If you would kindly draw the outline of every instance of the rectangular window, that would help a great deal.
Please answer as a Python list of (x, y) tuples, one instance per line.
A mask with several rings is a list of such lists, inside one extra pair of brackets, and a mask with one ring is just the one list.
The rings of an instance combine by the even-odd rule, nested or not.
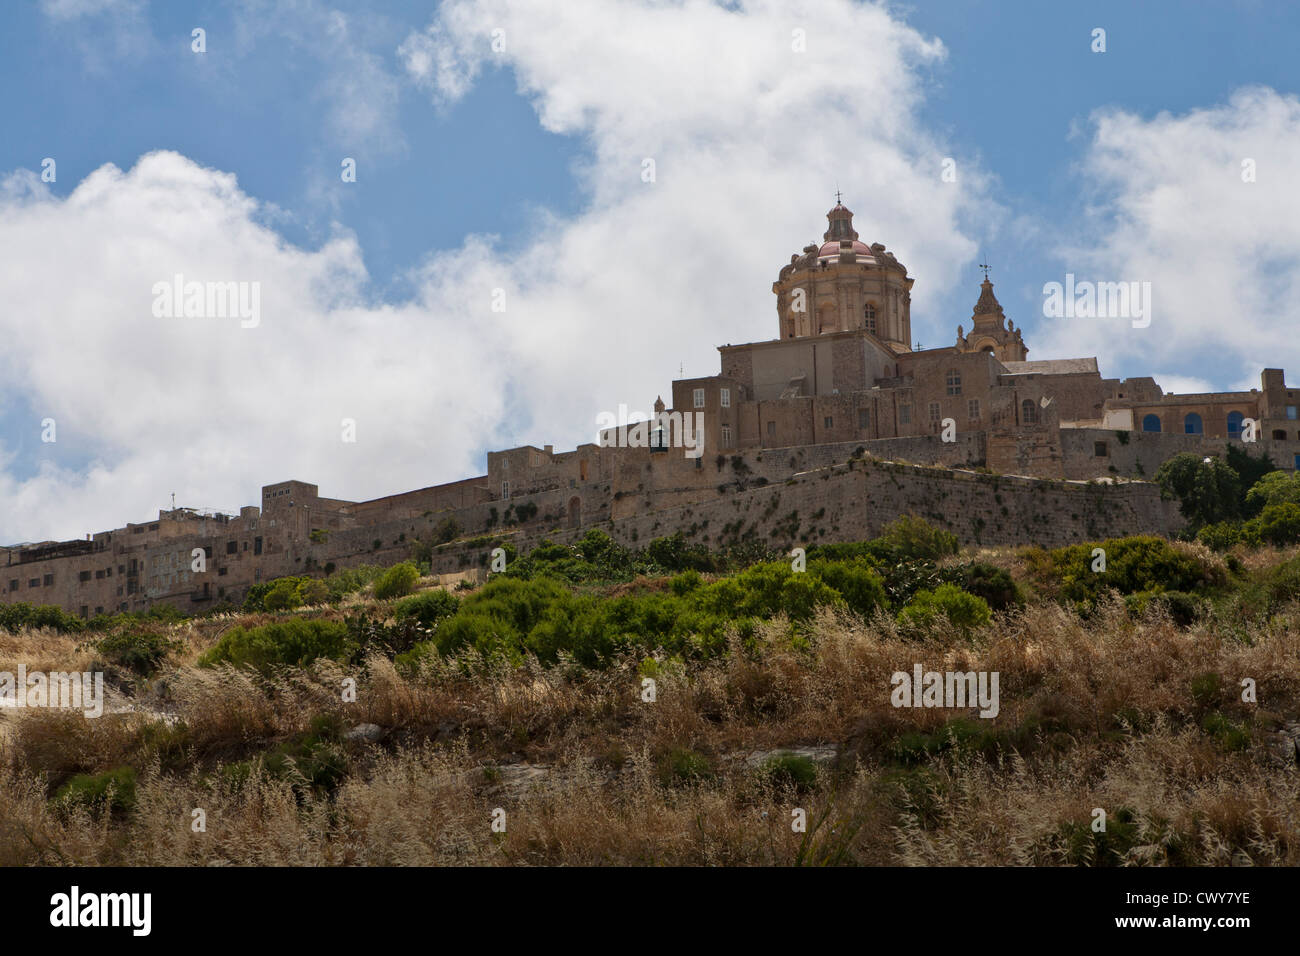
[(731, 426), (725, 424), (721, 426), (721, 433), (722, 445), (727, 448), (732, 447), (732, 433)]
[(1094, 442), (1094, 453), (1095, 457), (1108, 457), (1108, 446), (1106, 442)]
[(105, 575), (103, 569), (97, 569), (95, 572), (95, 578), (100, 580), (104, 579)]
[(770, 420), (767, 424), (767, 435), (772, 438), (775, 434), (775, 422)]
[(824, 428), (829, 429), (833, 427), (833, 416), (825, 416), (824, 419)]
[(693, 390), (693, 404), (694, 408), (705, 408), (705, 390), (702, 388), (697, 388)]
[(898, 417), (900, 424), (910, 424), (911, 418), (911, 405), (900, 405), (898, 409)]
[(88, 571), (81, 571), (79, 574), (79, 582), (85, 582), (91, 580), (91, 572), (87, 570)]
[(858, 408), (858, 425), (859, 429), (870, 429), (870, 409), (866, 408)]
[(501, 500), (509, 500), (510, 496), (510, 484), (508, 480), (501, 483)]
[(238, 542), (233, 540), (227, 542), (226, 553), (229, 555), (238, 553)]
[(52, 586), (54, 583), (54, 574), (45, 574), (43, 577), (43, 586)]
[(731, 404), (730, 395), (730, 388), (722, 388), (720, 391), (720, 405), (724, 408), (729, 408)]
[(973, 399), (968, 401), (968, 417), (970, 421), (978, 421), (980, 418), (980, 401)]
[(10, 592), (19, 590), (19, 579), (11, 579), (9, 583), (9, 588)]
[(1286, 417), (1290, 420), (1297, 420), (1297, 406), (1286, 406)]
[(955, 370), (950, 370), (947, 374), (946, 380), (947, 392), (948, 395), (960, 395), (962, 391), (961, 384), (961, 377), (959, 372)]
[(255, 537), (254, 542), (254, 555), (258, 555), (262, 554), (263, 546), (263, 539), (260, 537)]
[(40, 586), (40, 578), (33, 578), (29, 580), (28, 588), (36, 588)]
[(930, 402), (928, 408), (930, 421), (935, 422), (939, 421), (941, 418), (941, 410), (940, 403), (936, 402)]

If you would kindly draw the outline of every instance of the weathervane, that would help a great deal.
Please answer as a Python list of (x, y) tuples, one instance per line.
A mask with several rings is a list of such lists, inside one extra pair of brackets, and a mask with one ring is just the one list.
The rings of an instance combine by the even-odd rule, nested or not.
[(836, 193), (837, 205), (842, 204), (841, 192), (837, 186)]
[(984, 271), (984, 277), (987, 282), (988, 279), (989, 265), (981, 263), (977, 266)]

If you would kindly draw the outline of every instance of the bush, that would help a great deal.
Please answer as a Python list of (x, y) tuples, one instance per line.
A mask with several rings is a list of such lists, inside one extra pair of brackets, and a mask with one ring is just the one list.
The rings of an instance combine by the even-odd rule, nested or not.
[(762, 772), (769, 784), (778, 789), (791, 789), (802, 792), (810, 790), (817, 784), (817, 768), (813, 760), (807, 756), (784, 752), (774, 755), (763, 763)]
[(905, 515), (885, 526), (879, 541), (899, 558), (912, 561), (923, 560), (934, 561), (946, 556), (956, 554), (960, 548), (957, 536), (934, 526), (914, 515)]
[(0, 605), (0, 627), (14, 633), (25, 628), (47, 628), (62, 633), (75, 633), (83, 631), (87, 625), (81, 619), (66, 613), (59, 607), (52, 605), (33, 606), (27, 603), (18, 603), (9, 605)]
[[(1049, 552), (1034, 548), (1026, 549), (1022, 554), (1030, 571), (1047, 594), (1074, 605), (1081, 611), (1088, 611), (1106, 589), (1113, 589), (1123, 595), (1177, 591), (1195, 593), (1218, 587), (1226, 583), (1222, 569), (1175, 547), (1165, 540), (1154, 536), (1133, 536), (1074, 545)], [(1106, 553), (1106, 571), (1093, 572), (1093, 551), (1099, 547)]]
[(1259, 539), (1275, 546), (1285, 546), (1300, 542), (1300, 505), (1288, 501), (1266, 505), (1258, 517), (1252, 519), (1247, 523), (1250, 527), (1248, 534), (1257, 534)]
[(85, 774), (75, 776), (61, 787), (56, 793), (55, 802), (65, 807), (83, 807), (91, 810), (104, 808), (113, 812), (124, 813), (133, 810), (136, 804), (136, 771), (130, 767), (121, 767), (97, 775)]
[(321, 657), (342, 661), (351, 655), (353, 648), (347, 627), (343, 623), (299, 618), (291, 618), (250, 629), (237, 627), (228, 632), (210, 649), (199, 658), (198, 666), (209, 667), (219, 663), (228, 663), (238, 667), (248, 666), (265, 673), (279, 665), (304, 666)]
[(381, 600), (410, 594), (419, 578), (419, 572), (415, 565), (409, 562), (403, 562), (391, 567), (378, 578), (374, 585), (374, 593), (376, 598)]
[(1222, 521), (1206, 525), (1200, 529), (1196, 536), (1196, 540), (1215, 551), (1226, 551), (1243, 541), (1243, 528), (1239, 522)]
[(94, 644), (97, 651), (110, 663), (124, 667), (143, 676), (148, 676), (156, 669), (176, 643), (162, 635), (145, 632), (120, 632), (105, 637)]
[(712, 775), (711, 765), (707, 757), (695, 751), (684, 748), (677, 748), (668, 752), (659, 762), (659, 773), (661, 782), (666, 786), (697, 784), (710, 779)]
[(459, 607), (461, 600), (443, 589), (433, 589), (424, 593), (407, 598), (397, 603), (395, 611), (398, 621), (412, 620), (427, 628), (432, 628), (440, 621), (455, 614)]
[(986, 624), (991, 618), (991, 609), (984, 599), (968, 593), (951, 584), (942, 584), (933, 590), (919, 590), (899, 615), (899, 623), (920, 629), (928, 629), (944, 619), (964, 634), (976, 627)]
[(967, 564), (945, 569), (940, 573), (944, 580), (959, 587), (963, 590), (984, 600), (994, 612), (1024, 604), (1024, 597), (1019, 587), (1008, 571), (987, 563), (973, 562)]

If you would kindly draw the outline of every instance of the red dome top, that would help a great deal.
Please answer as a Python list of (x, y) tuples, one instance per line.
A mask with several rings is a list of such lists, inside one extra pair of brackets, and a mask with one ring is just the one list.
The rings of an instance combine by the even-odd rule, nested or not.
[[(838, 256), (841, 248), (839, 240), (831, 240), (823, 243), (818, 252), (819, 258)], [(868, 245), (858, 240), (852, 240), (852, 251), (861, 257), (875, 257)]]

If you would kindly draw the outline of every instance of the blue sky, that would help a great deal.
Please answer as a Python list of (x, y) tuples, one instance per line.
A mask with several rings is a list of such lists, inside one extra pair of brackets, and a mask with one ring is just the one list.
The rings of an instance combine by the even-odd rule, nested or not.
[[(1106, 376), (1156, 374), (1167, 389), (1250, 387), (1261, 364), (1285, 364), (1299, 243), (1293, 229), (1297, 8), (1282, 3), (925, 3), (878, 9), (850, 3), (727, 4), (578, 3), (551, 23), (511, 0), (429, 4), (289, 2), (167, 4), (142, 0), (52, 0), (11, 6), (0, 42), (0, 181), (8, 178), (11, 278), (0, 278), (10, 322), (46, 325), (49, 341), (23, 326), (0, 347), (0, 494), (0, 539), (70, 536), (139, 519), (177, 490), (179, 500), (228, 510), (255, 500), (258, 485), (298, 476), (339, 497), (366, 497), (478, 473), (485, 450), (522, 441), (568, 447), (588, 438), (596, 414), (621, 402), (644, 407), (677, 375), (716, 372), (715, 344), (772, 337), (771, 280), (790, 254), (819, 233), (838, 184), (865, 240), (886, 242), (917, 278), (913, 333), (925, 346), (949, 344), (978, 296), (978, 262), (989, 261), (1000, 300), (1037, 358), (1098, 354)], [(207, 362), (158, 373), (186, 342), (115, 317), (126, 273), (171, 275), (153, 242), (185, 249), (187, 262), (225, 262), (234, 279), (268, 261), (266, 282), (330, 291), (259, 339), (222, 339)], [(1069, 272), (1154, 281), (1167, 318), (1150, 337), (1062, 326), (1042, 316), (1042, 285)], [(296, 447), (298, 433), (325, 434), (334, 396), (369, 415), (369, 458), (346, 460), (322, 437)], [(804, 65), (779, 50), (792, 24), (806, 25), (816, 66), (791, 87), (806, 100), (739, 115)], [(108, 163), (120, 170), (108, 216), (89, 216), (71, 196)], [(1258, 153), (1261, 179), (1248, 199), (1205, 178)], [(67, 287), (80, 287), (105, 313), (94, 336), (68, 317)], [(695, 277), (663, 282), (693, 250), (715, 250), (707, 293)], [(24, 234), (52, 237), (46, 286), (31, 283)], [(486, 285), (511, 290), (510, 326), (482, 326)], [(961, 196), (945, 196), (927, 166), (951, 155), (961, 171)], [(162, 221), (166, 191), (205, 211), (184, 225)], [(658, 153), (661, 176), (651, 195), (634, 174), (638, 155)], [(197, 378), (205, 382), (200, 407), (161, 412)], [(21, 171), (39, 174), (43, 157), (57, 159), (57, 182), (32, 186)], [(60, 441), (41, 443), (38, 422), (58, 409)], [(485, 54), (491, 26), (506, 27), (510, 51)], [(286, 402), (331, 368), (336, 387)], [(144, 174), (140, 159), (160, 149), (173, 158)], [(339, 181), (341, 158), (357, 159), (358, 182)], [(839, 88), (857, 91), (869, 105), (832, 103)], [(421, 70), (421, 50), (448, 64), (448, 72)], [(1219, 274), (1203, 292), (1180, 288), (1205, 280), (1207, 259)], [(206, 29), (207, 53), (190, 50), (193, 27)], [(1106, 29), (1106, 53), (1090, 51), (1092, 28)], [(113, 384), (97, 395), (83, 383), (96, 375)], [(236, 177), (234, 200), (219, 182)]]

